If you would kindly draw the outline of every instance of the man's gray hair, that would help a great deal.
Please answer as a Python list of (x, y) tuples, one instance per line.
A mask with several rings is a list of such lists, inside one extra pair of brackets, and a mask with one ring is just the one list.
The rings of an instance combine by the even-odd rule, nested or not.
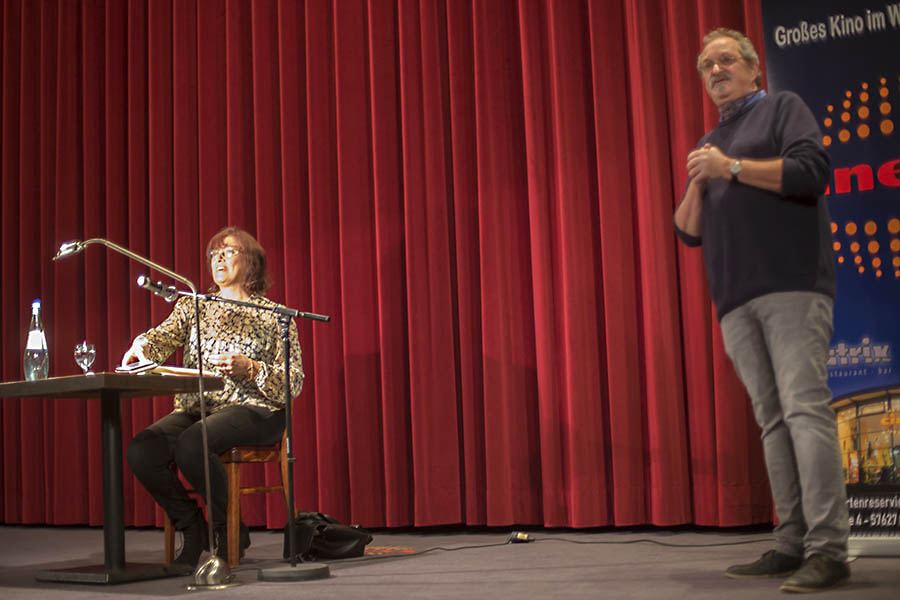
[[(755, 65), (759, 68), (759, 57), (751, 41), (742, 32), (735, 30), (722, 27), (712, 30), (703, 37), (703, 48), (697, 58), (697, 67), (702, 75), (701, 62), (701, 57), (703, 50), (710, 43), (716, 39), (723, 37), (729, 37), (737, 41), (739, 51), (744, 60), (751, 66)], [(762, 74), (760, 69), (757, 75), (755, 82), (758, 87), (762, 87)]]

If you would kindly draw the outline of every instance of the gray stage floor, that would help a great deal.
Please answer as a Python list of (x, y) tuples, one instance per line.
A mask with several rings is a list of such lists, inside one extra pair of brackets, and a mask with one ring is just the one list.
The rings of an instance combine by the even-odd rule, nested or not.
[[(103, 563), (102, 530), (90, 528), (0, 526), (0, 599), (104, 598), (118, 595), (131, 598), (185, 597), (198, 594), (249, 600), (302, 597), (319, 599), (480, 598), (627, 598), (646, 599), (699, 598), (735, 600), (786, 597), (778, 589), (781, 580), (734, 581), (723, 576), (723, 569), (731, 563), (753, 560), (772, 545), (767, 533), (706, 531), (622, 531), (586, 532), (530, 530), (535, 543), (505, 544), (508, 533), (460, 530), (445, 532), (377, 532), (365, 558), (330, 562), (331, 577), (325, 580), (291, 583), (258, 582), (257, 569), (279, 565), (283, 541), (281, 532), (252, 531), (252, 545), (236, 574), (245, 585), (221, 591), (188, 592), (189, 576), (111, 586), (43, 583), (34, 580), (36, 571)], [(852, 562), (852, 583), (817, 595), (829, 598), (900, 598), (900, 558), (859, 557)], [(126, 530), (127, 562), (161, 562), (163, 537), (160, 530)], [(671, 547), (635, 540), (650, 540), (679, 546)]]

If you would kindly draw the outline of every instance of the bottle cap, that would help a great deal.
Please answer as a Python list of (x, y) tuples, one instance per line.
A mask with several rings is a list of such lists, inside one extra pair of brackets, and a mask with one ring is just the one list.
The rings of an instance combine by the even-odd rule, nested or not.
[(40, 308), (41, 306), (41, 300), (39, 299), (35, 299), (32, 303), (32, 308)]

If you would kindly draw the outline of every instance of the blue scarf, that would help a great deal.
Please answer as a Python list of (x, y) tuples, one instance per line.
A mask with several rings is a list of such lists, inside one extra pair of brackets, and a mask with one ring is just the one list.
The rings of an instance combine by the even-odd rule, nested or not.
[(719, 121), (720, 123), (730, 119), (746, 111), (758, 100), (766, 96), (765, 90), (758, 90), (735, 100), (727, 104), (720, 108), (720, 116)]

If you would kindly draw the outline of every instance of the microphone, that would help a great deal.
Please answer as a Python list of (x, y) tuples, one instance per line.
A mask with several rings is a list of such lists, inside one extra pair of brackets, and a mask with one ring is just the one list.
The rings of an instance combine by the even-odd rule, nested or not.
[(81, 252), (84, 248), (85, 244), (77, 240), (73, 240), (62, 243), (56, 256), (51, 260), (55, 261)]
[(313, 313), (305, 312), (300, 312), (298, 316), (308, 319), (326, 322), (329, 322), (331, 318), (330, 316)]
[(158, 281), (156, 282), (151, 281), (147, 276), (142, 274), (137, 279), (138, 286), (151, 292), (158, 296), (162, 297), (166, 302), (173, 302), (179, 296), (177, 289), (172, 285), (167, 286)]

